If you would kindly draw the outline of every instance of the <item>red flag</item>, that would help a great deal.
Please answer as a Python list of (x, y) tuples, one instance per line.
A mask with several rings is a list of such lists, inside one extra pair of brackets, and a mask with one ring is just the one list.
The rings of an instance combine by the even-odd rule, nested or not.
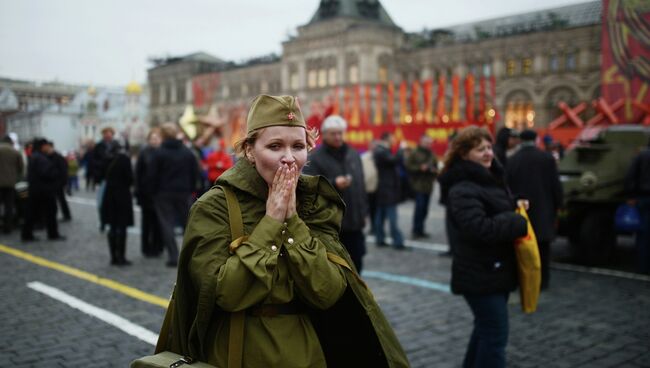
[(392, 124), (394, 123), (394, 87), (393, 82), (389, 82), (388, 84), (388, 88), (387, 95), (388, 93), (387, 110), (387, 123)]
[(436, 116), (438, 122), (448, 122), (448, 118), (446, 114), (445, 101), (445, 90), (446, 80), (444, 76), (440, 76), (438, 82), (438, 90), (437, 101)]
[(466, 118), (468, 122), (474, 122), (475, 118), (474, 117), (474, 78), (471, 73), (467, 75), (465, 80), (466, 108)]

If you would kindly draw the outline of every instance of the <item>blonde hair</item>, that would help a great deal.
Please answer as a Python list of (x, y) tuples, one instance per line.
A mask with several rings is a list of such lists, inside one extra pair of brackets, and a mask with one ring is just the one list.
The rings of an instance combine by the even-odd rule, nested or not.
[[(239, 157), (245, 157), (247, 147), (252, 147), (259, 136), (263, 133), (266, 128), (262, 128), (250, 132), (247, 136), (240, 140), (235, 143), (233, 147), (235, 154)], [(305, 129), (306, 133), (306, 138), (308, 151), (310, 151), (315, 147), (318, 136), (318, 130), (312, 127), (312, 128)]]
[(442, 172), (444, 172), (455, 162), (461, 159), (466, 155), (474, 148), (481, 144), (484, 139), (491, 143), (493, 142), (492, 137), (488, 130), (482, 127), (474, 126), (469, 126), (462, 129), (450, 142), (450, 147), (444, 157), (444, 167)]

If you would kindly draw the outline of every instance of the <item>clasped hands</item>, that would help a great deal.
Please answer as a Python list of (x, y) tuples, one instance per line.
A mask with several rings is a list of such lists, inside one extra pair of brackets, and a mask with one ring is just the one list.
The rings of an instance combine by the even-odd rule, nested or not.
[(281, 164), (275, 174), (273, 182), (269, 187), (269, 192), (266, 204), (266, 214), (276, 220), (282, 222), (296, 214), (296, 190), (298, 179), (300, 174), (298, 170), (297, 166), (294, 162), (293, 164)]

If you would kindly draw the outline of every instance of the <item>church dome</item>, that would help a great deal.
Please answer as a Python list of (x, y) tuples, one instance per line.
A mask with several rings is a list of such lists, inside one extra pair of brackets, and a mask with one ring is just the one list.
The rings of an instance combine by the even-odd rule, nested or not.
[(125, 90), (127, 94), (138, 94), (138, 95), (142, 93), (142, 87), (137, 82), (133, 81), (132, 81), (126, 86)]

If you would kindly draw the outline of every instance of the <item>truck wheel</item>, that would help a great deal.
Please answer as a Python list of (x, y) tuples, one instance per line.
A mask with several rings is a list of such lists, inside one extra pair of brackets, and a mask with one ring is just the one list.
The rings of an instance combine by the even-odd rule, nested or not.
[(592, 266), (605, 264), (609, 261), (616, 243), (616, 234), (613, 226), (614, 222), (613, 214), (609, 211), (600, 210), (587, 215), (580, 227), (580, 235), (579, 258), (582, 263)]

